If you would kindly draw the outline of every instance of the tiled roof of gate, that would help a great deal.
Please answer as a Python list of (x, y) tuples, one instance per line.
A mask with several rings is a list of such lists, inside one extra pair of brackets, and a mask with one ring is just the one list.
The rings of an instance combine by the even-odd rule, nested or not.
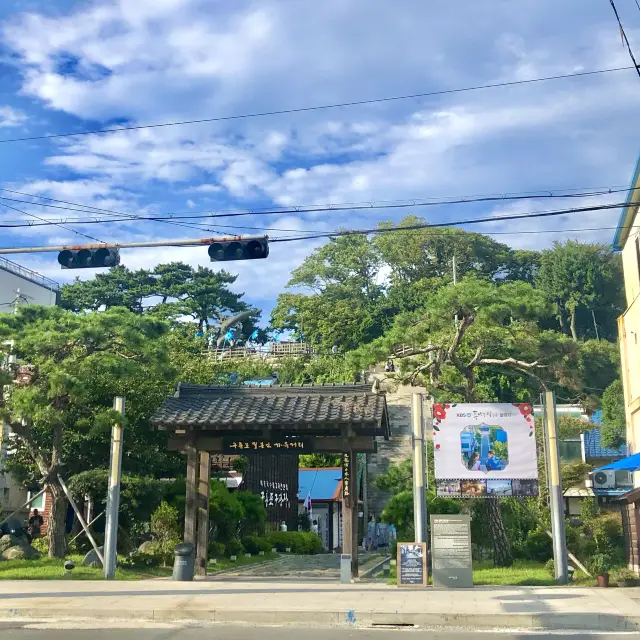
[(154, 425), (168, 429), (195, 429), (223, 431), (259, 429), (263, 427), (292, 431), (312, 431), (338, 429), (343, 426), (351, 426), (356, 434), (389, 436), (388, 416), (385, 396), (372, 390), (371, 385), (277, 385), (270, 387), (218, 386), (183, 384), (178, 385), (176, 396), (166, 400), (153, 416), (151, 420)]

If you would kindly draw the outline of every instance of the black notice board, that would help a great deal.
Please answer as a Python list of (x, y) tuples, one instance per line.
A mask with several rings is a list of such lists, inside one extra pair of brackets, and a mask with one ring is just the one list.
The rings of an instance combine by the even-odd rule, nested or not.
[(426, 587), (428, 583), (427, 566), (427, 548), (426, 543), (407, 542), (399, 542), (397, 546), (397, 585), (400, 587)]

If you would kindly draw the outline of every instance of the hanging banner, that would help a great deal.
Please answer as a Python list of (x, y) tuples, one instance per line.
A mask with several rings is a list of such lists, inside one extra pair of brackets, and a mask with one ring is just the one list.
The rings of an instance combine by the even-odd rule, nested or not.
[(435, 404), (433, 410), (434, 415), (433, 426), (435, 475), (438, 495), (455, 498), (464, 497), (485, 497), (534, 496), (538, 494), (538, 475), (533, 410), (530, 404)]

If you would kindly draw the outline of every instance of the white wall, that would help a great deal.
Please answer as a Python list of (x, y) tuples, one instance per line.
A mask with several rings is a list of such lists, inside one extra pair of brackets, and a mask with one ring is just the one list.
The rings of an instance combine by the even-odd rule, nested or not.
[(25, 299), (21, 304), (34, 304), (52, 306), (56, 303), (55, 283), (32, 271), (25, 269), (14, 263), (0, 258), (0, 311), (10, 311), (12, 305), (16, 299), (18, 290)]
[[(0, 257), (0, 312), (11, 312), (19, 292), (21, 305), (33, 304), (52, 306), (56, 304), (56, 291), (58, 284), (18, 264)], [(13, 479), (11, 475), (4, 472), (4, 460), (11, 445), (11, 436), (9, 426), (0, 424), (0, 510), (4, 510), (5, 514), (21, 506), (27, 500), (27, 491)]]

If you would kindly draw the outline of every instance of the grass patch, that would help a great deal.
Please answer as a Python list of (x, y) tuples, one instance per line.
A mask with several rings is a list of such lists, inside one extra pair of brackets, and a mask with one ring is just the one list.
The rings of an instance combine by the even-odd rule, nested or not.
[[(0, 580), (99, 580), (103, 579), (103, 569), (96, 568), (80, 565), (84, 556), (71, 556), (63, 560), (45, 557), (38, 560), (22, 560), (0, 561)], [(116, 568), (116, 580), (138, 580), (153, 577), (171, 576), (172, 568), (147, 568), (143, 570), (135, 570)], [(65, 575), (63, 564), (68, 559), (74, 560), (76, 566), (69, 575)]]
[[(103, 569), (84, 566), (81, 563), (84, 556), (72, 555), (63, 560), (44, 557), (38, 560), (22, 560), (0, 561), (0, 580), (103, 580)], [(172, 575), (172, 567), (158, 567), (139, 569), (126, 569), (118, 567), (116, 571), (116, 580), (131, 581), (162, 577), (168, 577)], [(213, 574), (219, 571), (250, 565), (262, 563), (277, 558), (279, 554), (269, 553), (264, 556), (252, 556), (251, 558), (239, 557), (237, 562), (233, 563), (227, 558), (217, 559), (216, 566), (210, 563), (208, 567), (208, 573)], [(68, 559), (74, 560), (76, 566), (69, 575), (65, 575), (63, 564)]]
[[(478, 586), (482, 585), (497, 586), (553, 586), (557, 584), (555, 580), (545, 568), (544, 564), (520, 560), (514, 562), (513, 567), (503, 568), (495, 568), (491, 562), (473, 563), (473, 585)], [(574, 578), (569, 584), (576, 586), (592, 586), (596, 583), (594, 578), (590, 578), (580, 571), (576, 571)], [(391, 567), (392, 578), (387, 583), (393, 585), (397, 584), (396, 567)], [(429, 574), (429, 584), (432, 584), (432, 576)]]

